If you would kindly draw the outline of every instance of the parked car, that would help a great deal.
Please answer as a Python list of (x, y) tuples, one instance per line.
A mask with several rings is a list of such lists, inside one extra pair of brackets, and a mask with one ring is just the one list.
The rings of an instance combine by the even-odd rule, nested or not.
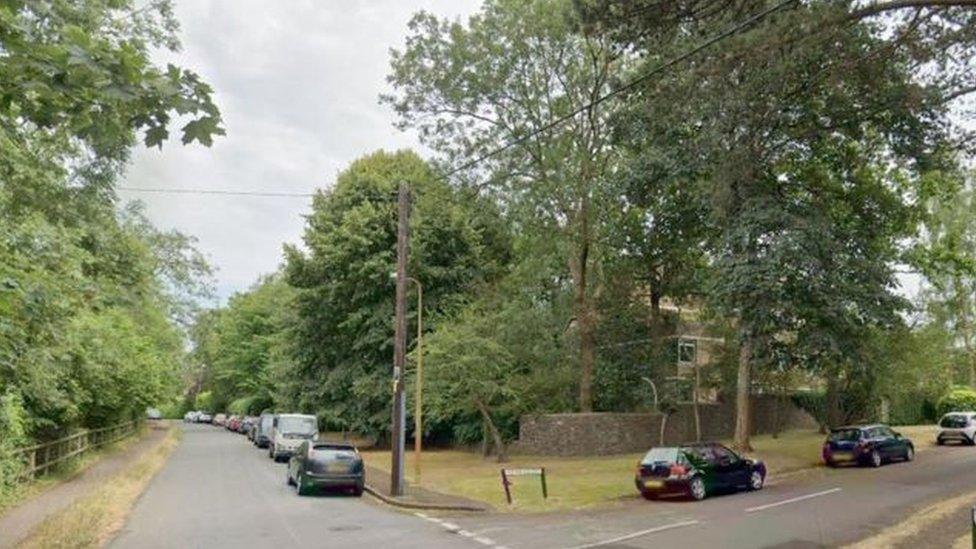
[(304, 495), (315, 489), (333, 488), (349, 490), (356, 496), (361, 496), (364, 488), (365, 475), (363, 461), (355, 447), (345, 443), (302, 441), (290, 458), (287, 470), (287, 484), (295, 486), (299, 496)]
[(200, 413), (199, 411), (189, 411), (185, 413), (183, 418), (184, 422), (193, 423), (197, 422), (199, 417)]
[(976, 412), (951, 412), (946, 414), (940, 419), (939, 424), (940, 429), (936, 439), (938, 445), (942, 445), (948, 441), (957, 441), (968, 445), (972, 445), (976, 444)]
[(214, 416), (212, 421), (213, 425), (220, 426), (226, 426), (227, 418), (226, 414), (219, 413)]
[(200, 411), (197, 416), (196, 422), (201, 423), (205, 423), (209, 424), (213, 422), (214, 418), (210, 412), (204, 411)]
[(897, 459), (907, 461), (913, 460), (915, 451), (912, 441), (882, 424), (860, 425), (840, 427), (831, 430), (823, 446), (822, 458), (828, 466), (835, 467), (840, 465), (854, 463), (879, 467), (885, 462)]
[(251, 438), (251, 433), (252, 429), (255, 418), (252, 416), (245, 416), (242, 420), (238, 432), (244, 435), (249, 439)]
[(758, 490), (763, 487), (767, 469), (762, 461), (746, 458), (718, 443), (697, 443), (687, 445), (667, 447), (653, 447), (638, 464), (635, 479), (636, 488), (647, 499), (653, 499), (666, 494), (683, 494), (700, 501), (714, 492), (742, 489)]
[(274, 414), (266, 412), (261, 414), (261, 415), (255, 423), (252, 440), (258, 448), (265, 448), (269, 446), (270, 442), (270, 435), (274, 418)]
[(317, 440), (318, 434), (317, 418), (313, 415), (295, 414), (277, 414), (274, 418), (270, 435), (269, 456), (277, 462), (289, 459), (302, 443), (309, 440), (313, 441)]
[(236, 431), (240, 421), (240, 417), (236, 415), (229, 416), (225, 425), (225, 428), (232, 431)]

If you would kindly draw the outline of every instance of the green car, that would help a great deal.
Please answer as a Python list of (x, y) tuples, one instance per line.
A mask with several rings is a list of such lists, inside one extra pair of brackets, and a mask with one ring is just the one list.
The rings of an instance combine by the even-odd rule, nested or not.
[(762, 461), (742, 457), (719, 443), (697, 443), (672, 447), (656, 447), (651, 449), (638, 464), (635, 479), (636, 486), (645, 499), (653, 499), (666, 494), (684, 494), (695, 500), (701, 500), (713, 493), (743, 489), (758, 490), (763, 487), (767, 469)]

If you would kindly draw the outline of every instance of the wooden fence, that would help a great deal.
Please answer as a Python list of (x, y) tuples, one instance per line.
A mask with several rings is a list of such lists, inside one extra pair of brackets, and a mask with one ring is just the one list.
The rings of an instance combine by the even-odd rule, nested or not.
[(140, 422), (135, 421), (125, 423), (93, 430), (84, 430), (63, 438), (15, 450), (14, 455), (21, 455), (25, 466), (22, 479), (26, 482), (48, 472), (53, 466), (100, 447), (122, 439), (134, 433)]

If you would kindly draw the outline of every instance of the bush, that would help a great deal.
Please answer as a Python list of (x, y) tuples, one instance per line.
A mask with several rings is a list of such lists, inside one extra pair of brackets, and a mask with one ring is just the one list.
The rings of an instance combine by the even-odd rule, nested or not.
[(976, 391), (967, 387), (955, 387), (940, 399), (937, 406), (939, 415), (954, 411), (971, 411), (976, 410)]
[(24, 466), (23, 460), (13, 453), (14, 449), (26, 445), (28, 441), (26, 436), (25, 425), (25, 412), (21, 396), (17, 393), (10, 391), (0, 396), (0, 495), (15, 485)]

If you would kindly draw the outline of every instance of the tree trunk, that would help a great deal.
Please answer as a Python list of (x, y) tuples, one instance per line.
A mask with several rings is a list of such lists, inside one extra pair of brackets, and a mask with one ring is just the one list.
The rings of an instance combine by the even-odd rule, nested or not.
[(665, 440), (667, 424), (669, 419), (670, 413), (666, 412), (662, 414), (660, 426), (659, 441), (659, 445), (664, 446), (665, 444)]
[(507, 455), (505, 446), (499, 431), (494, 423), (486, 406), (480, 400), (476, 400), (475, 403), (483, 417), (484, 423), (487, 427), (492, 438), (496, 453), (496, 460), (499, 464), (507, 461)]
[(745, 337), (741, 338), (738, 364), (736, 402), (736, 419), (733, 445), (736, 450), (745, 452), (752, 451), (750, 440), (750, 434), (751, 420), (750, 416), (751, 396), (751, 345), (747, 331), (743, 330)]
[(702, 438), (700, 408), (699, 409), (700, 394), (700, 371), (698, 363), (698, 358), (697, 347), (696, 349), (694, 367), (694, 383), (692, 399), (693, 399), (693, 408), (696, 437), (696, 442), (701, 442)]
[(827, 429), (839, 426), (844, 423), (843, 412), (841, 402), (838, 374), (835, 369), (827, 378), (826, 405), (825, 415)]
[[(581, 412), (591, 412), (593, 408), (592, 379), (596, 355), (595, 320), (594, 306), (588, 293), (588, 269), (589, 243), (587, 237), (581, 237), (577, 254), (569, 264), (574, 278), (575, 290), (574, 301), (579, 337), (580, 382), (579, 399), (579, 408)], [(586, 231), (586, 214), (585, 209), (582, 215), (584, 228), (580, 232)]]

